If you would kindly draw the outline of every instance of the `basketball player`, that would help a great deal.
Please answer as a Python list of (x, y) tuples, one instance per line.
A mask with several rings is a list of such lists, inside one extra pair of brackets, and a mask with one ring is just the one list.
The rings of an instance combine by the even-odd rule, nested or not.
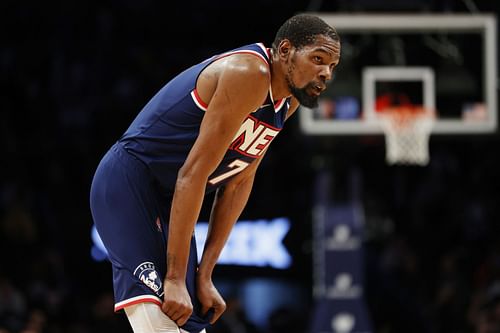
[[(178, 332), (198, 333), (217, 320), (225, 309), (225, 303), (212, 282), (212, 271), (231, 230), (247, 202), (257, 168), (269, 144), (282, 128), (286, 119), (301, 105), (316, 107), (318, 97), (325, 88), (340, 58), (340, 40), (335, 30), (316, 16), (298, 15), (286, 21), (279, 30), (270, 50), (260, 43), (245, 46), (213, 57), (186, 70), (170, 81), (149, 101), (124, 134), (103, 157), (93, 179), (90, 201), (94, 222), (112, 262), (116, 311), (124, 309), (135, 333)], [(217, 190), (211, 213), (209, 231), (201, 260), (197, 263), (193, 229), (199, 215), (204, 195)]]

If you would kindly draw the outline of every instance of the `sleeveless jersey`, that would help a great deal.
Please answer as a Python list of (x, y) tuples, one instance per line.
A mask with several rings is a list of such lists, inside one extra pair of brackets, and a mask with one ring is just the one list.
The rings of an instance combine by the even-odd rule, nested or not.
[[(153, 176), (158, 182), (163, 193), (169, 195), (173, 194), (178, 172), (184, 163), (190, 150), (198, 136), (201, 122), (208, 106), (198, 95), (196, 89), (196, 82), (201, 72), (214, 61), (233, 54), (250, 54), (258, 57), (270, 66), (270, 52), (260, 43), (244, 46), (210, 58), (185, 70), (165, 85), (144, 107), (121, 138), (119, 142), (128, 152), (147, 165)], [(207, 193), (212, 191), (246, 168), (252, 161), (260, 157), (273, 139), (283, 127), (289, 106), (289, 100), (285, 98), (277, 101), (273, 101), (271, 87), (267, 97), (262, 105), (245, 119), (232, 141), (221, 162), (209, 178), (206, 188)]]

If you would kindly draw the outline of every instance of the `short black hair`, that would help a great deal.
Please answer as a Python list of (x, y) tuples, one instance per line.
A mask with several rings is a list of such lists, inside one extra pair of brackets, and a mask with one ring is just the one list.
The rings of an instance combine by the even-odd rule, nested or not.
[(275, 37), (275, 39), (272, 45), (273, 49), (276, 50), (283, 39), (289, 39), (293, 46), (299, 49), (305, 46), (313, 44), (316, 40), (316, 36), (321, 35), (328, 37), (335, 41), (339, 42), (340, 38), (335, 29), (318, 17), (313, 15), (305, 14), (299, 14), (288, 19), (279, 29)]

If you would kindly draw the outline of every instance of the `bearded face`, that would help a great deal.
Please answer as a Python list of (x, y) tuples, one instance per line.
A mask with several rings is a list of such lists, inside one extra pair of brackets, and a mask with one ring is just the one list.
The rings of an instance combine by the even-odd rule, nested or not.
[(314, 89), (314, 84), (310, 82), (305, 87), (301, 88), (296, 87), (291, 80), (287, 76), (287, 81), (288, 87), (291, 93), (298, 101), (302, 105), (309, 108), (314, 108), (318, 107), (318, 102), (319, 96), (313, 96), (308, 94), (308, 90)]
[(293, 81), (293, 76), (296, 69), (295, 59), (295, 55), (291, 58), (287, 73), (285, 77), (288, 87), (291, 93), (298, 101), (302, 105), (309, 108), (314, 108), (318, 107), (318, 101), (320, 93), (324, 90), (325, 82), (321, 83), (313, 80), (307, 83), (302, 87), (298, 87)]
[(282, 41), (280, 45), (280, 51), (286, 66), (285, 73), (285, 81), (288, 89), (292, 96), (302, 105), (311, 108), (318, 107), (318, 100), (320, 95), (326, 88), (328, 82), (332, 79), (333, 73), (340, 60), (340, 42), (332, 39), (329, 36), (317, 35), (311, 44), (296, 48), (287, 40)]

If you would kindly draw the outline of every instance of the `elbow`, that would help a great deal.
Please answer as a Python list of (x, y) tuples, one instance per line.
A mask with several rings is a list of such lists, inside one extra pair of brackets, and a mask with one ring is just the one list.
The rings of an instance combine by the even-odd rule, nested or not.
[(184, 164), (178, 171), (176, 183), (176, 187), (185, 187), (192, 186), (198, 183), (202, 184), (206, 184), (209, 174), (205, 170), (205, 169), (196, 164)]
[(177, 176), (176, 185), (177, 187), (186, 185), (187, 186), (195, 180), (195, 172), (192, 167), (191, 167), (184, 165), (179, 170)]
[(186, 180), (184, 179), (189, 179), (192, 173), (192, 166), (191, 168), (185, 164), (179, 169), (179, 170), (177, 174), (177, 182), (182, 181)]

